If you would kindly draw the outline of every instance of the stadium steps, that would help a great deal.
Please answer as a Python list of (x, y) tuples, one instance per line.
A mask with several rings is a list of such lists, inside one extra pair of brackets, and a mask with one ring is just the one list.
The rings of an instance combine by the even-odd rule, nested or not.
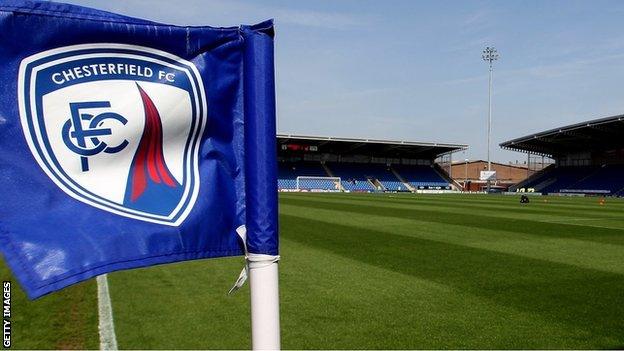
[(463, 185), (456, 180), (454, 179), (448, 178), (450, 179), (449, 184), (451, 184), (452, 188), (453, 186), (457, 189), (455, 190), (459, 190), (464, 189), (464, 185)]
[[(325, 163), (321, 162), (321, 165), (324, 170), (329, 177), (335, 177), (335, 176), (331, 170)], [(343, 191), (344, 193), (345, 189), (342, 184), (342, 182), (336, 182), (336, 183), (338, 190)]]
[(367, 178), (368, 181), (376, 190), (381, 191), (386, 191), (387, 189), (378, 179), (374, 178)]
[(462, 189), (463, 187), (458, 182), (451, 178), (447, 172), (438, 164), (434, 162), (433, 168), (440, 177), (446, 181), (453, 187), (453, 186), (457, 189)]
[(532, 186), (535, 190), (537, 192), (541, 192), (543, 188), (544, 189), (553, 184), (557, 182), (557, 177), (550, 177), (543, 181), (533, 186)]
[(533, 174), (527, 178), (520, 182), (514, 185), (509, 188), (509, 191), (517, 191), (517, 189), (531, 187), (535, 188), (534, 186), (530, 186), (528, 185), (532, 183), (543, 176), (546, 172), (550, 172), (555, 166), (552, 164)]
[(415, 188), (402, 177), (390, 164), (389, 168), (395, 177), (411, 192), (415, 192)]

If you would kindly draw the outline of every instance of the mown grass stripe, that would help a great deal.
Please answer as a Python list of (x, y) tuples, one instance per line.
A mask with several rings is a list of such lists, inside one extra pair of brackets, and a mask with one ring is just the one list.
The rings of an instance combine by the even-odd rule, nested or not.
[(624, 312), (624, 305), (612, 303), (621, 297), (621, 287), (624, 282), (624, 276), (545, 261), (515, 256), (429, 240), (392, 235), (386, 233), (296, 217), (283, 214), (282, 223), (288, 229), (285, 234), (288, 239), (391, 270), (451, 286), (494, 301), (499, 304), (535, 313), (544, 318), (566, 323), (605, 337), (624, 342), (621, 331), (624, 326), (621, 316)]
[[(453, 212), (468, 210), (472, 211), (479, 210), (487, 211), (497, 216), (504, 217), (509, 217), (504, 214), (530, 214), (538, 216), (556, 216), (559, 220), (563, 216), (573, 217), (579, 214), (587, 215), (591, 214), (607, 219), (618, 219), (622, 220), (622, 208), (613, 209), (595, 204), (585, 206), (577, 210), (572, 211), (567, 208), (561, 208), (555, 204), (539, 202), (528, 205), (521, 205), (515, 201), (499, 202), (493, 203), (484, 199), (467, 205), (463, 200), (460, 207), (457, 203), (433, 200), (428, 196), (415, 199), (411, 199), (403, 197), (392, 197), (395, 195), (387, 195), (387, 198), (371, 196), (363, 196), (359, 198), (322, 197), (320, 200), (324, 201), (349, 204), (352, 203), (364, 203), (383, 206), (403, 205), (410, 206), (446, 209)], [(307, 200), (312, 201), (319, 201), (319, 195), (304, 195)], [(302, 197), (293, 196), (294, 199)], [(286, 201), (290, 197), (285, 197)], [(624, 227), (624, 220), (622, 224)]]
[(363, 214), (402, 218), (409, 218), (433, 223), (462, 225), (469, 227), (494, 230), (503, 230), (521, 233), (529, 232), (535, 235), (554, 237), (558, 236), (618, 245), (624, 245), (624, 232), (620, 229), (613, 229), (570, 224), (547, 223), (531, 220), (500, 217), (489, 215), (479, 215), (467, 213), (455, 213), (451, 215), (436, 210), (405, 208), (397, 206), (377, 205), (343, 204), (326, 202), (321, 199), (315, 201), (294, 199), (283, 199), (283, 203), (297, 205), (304, 207), (327, 209)]
[(282, 214), (330, 223), (346, 225), (356, 228), (371, 229), (391, 234), (437, 241), (531, 258), (539, 259), (608, 272), (624, 274), (624, 265), (622, 261), (622, 246), (565, 238), (549, 238), (525, 233), (509, 232), (502, 230), (488, 230), (467, 228), (463, 226), (450, 224), (442, 225), (432, 225), (428, 222), (403, 218), (391, 218), (369, 214), (365, 215), (284, 204), (281, 208)]
[[(319, 248), (311, 247), (282, 236), (283, 252), (288, 261), (280, 269), (283, 294), (281, 303), (284, 339), (289, 340), (285, 349), (321, 349), (329, 347), (339, 349), (518, 349), (581, 347), (589, 348), (597, 346), (597, 336), (580, 340), (578, 336), (587, 333), (580, 328), (551, 320), (547, 320), (536, 314), (496, 303), (490, 300), (453, 287), (372, 265)], [(284, 222), (284, 231), (293, 231), (290, 220)], [(612, 345), (602, 341), (602, 345)]]
[[(389, 199), (404, 201), (410, 203), (420, 202), (441, 203), (466, 206), (484, 204), (501, 205), (505, 206), (510, 204), (519, 202), (519, 196), (512, 196), (452, 194), (419, 194), (385, 193), (341, 194), (331, 193), (283, 193), (279, 195), (283, 198), (308, 198), (312, 199), (320, 197), (328, 199), (367, 200), (373, 199), (381, 201), (389, 201)], [(537, 196), (535, 197), (530, 197), (531, 204), (541, 204), (545, 199), (549, 206), (554, 206), (564, 209), (577, 209), (581, 210), (592, 209), (599, 211), (611, 211), (616, 212), (624, 209), (624, 199), (614, 198), (607, 198), (605, 206), (600, 206), (597, 198), (562, 197), (554, 196)]]

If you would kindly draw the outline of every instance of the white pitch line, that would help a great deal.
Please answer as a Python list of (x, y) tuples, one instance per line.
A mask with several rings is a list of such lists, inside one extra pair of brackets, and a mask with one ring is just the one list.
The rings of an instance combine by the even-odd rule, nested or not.
[(562, 224), (567, 224), (577, 226), (589, 227), (600, 228), (613, 229), (620, 230), (624, 229), (623, 227), (619, 226), (608, 226), (588, 224), (576, 223), (571, 223), (571, 221), (601, 221), (620, 220), (613, 218), (571, 218), (569, 219), (543, 220), (539, 220), (539, 222), (547, 223)]
[(99, 324), (100, 346), (100, 350), (118, 350), (114, 326), (112, 308), (107, 279), (107, 275), (105, 274), (97, 277), (98, 302)]

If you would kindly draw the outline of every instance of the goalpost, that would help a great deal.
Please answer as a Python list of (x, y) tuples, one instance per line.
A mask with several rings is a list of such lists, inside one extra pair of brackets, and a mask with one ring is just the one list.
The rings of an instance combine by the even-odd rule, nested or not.
[(298, 176), (296, 179), (296, 189), (299, 190), (322, 191), (339, 191), (342, 189), (340, 177), (314, 176)]

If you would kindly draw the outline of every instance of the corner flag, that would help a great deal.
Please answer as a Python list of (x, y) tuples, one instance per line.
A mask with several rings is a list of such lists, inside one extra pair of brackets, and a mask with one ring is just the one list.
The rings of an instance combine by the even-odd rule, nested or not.
[(273, 26), (271, 21), (249, 26), (222, 28), (167, 25), (71, 5), (34, 1), (1, 0), (0, 5), (0, 225), (0, 251), (31, 299), (106, 272), (185, 260), (247, 254), (252, 260), (275, 262), (278, 257), (274, 81), (273, 60)]

